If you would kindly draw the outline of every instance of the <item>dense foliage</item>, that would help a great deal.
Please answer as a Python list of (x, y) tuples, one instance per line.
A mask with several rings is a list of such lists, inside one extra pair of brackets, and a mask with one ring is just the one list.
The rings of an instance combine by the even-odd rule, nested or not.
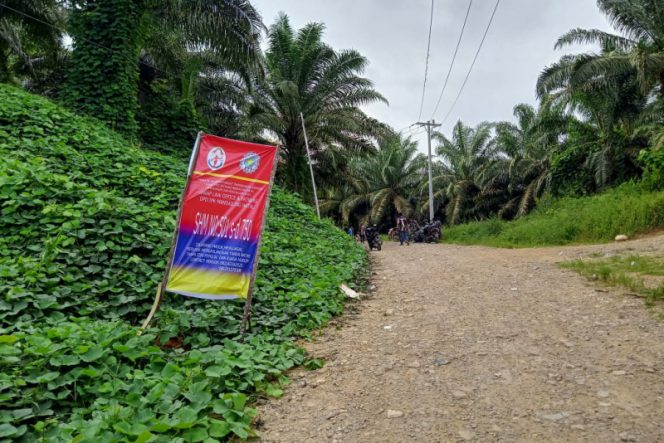
[[(143, 0), (111, 0), (100, 2), (85, 0), (72, 0), (64, 3), (71, 17), (68, 24), (68, 30), (73, 38), (73, 50), (67, 68), (67, 81), (60, 95), (62, 99), (70, 108), (85, 114), (95, 116), (129, 137), (137, 136), (136, 114), (139, 106), (139, 84), (142, 88), (141, 102), (150, 99), (151, 83), (156, 81), (167, 82), (171, 90), (171, 105), (179, 111), (170, 116), (162, 112), (150, 113), (151, 107), (142, 108), (144, 121), (162, 120), (165, 125), (175, 125), (187, 110), (193, 114), (189, 120), (198, 122), (199, 113), (205, 114), (214, 105), (206, 102), (197, 110), (197, 99), (201, 96), (210, 98), (210, 92), (202, 92), (201, 87), (216, 93), (216, 89), (226, 90), (224, 81), (208, 80), (231, 71), (247, 74), (257, 70), (259, 53), (258, 42), (262, 23), (259, 16), (250, 3), (244, 0), (226, 0), (217, 2), (170, 0), (165, 1)], [(151, 144), (152, 128), (142, 127), (148, 134), (147, 142)], [(185, 150), (189, 143), (179, 147)]]
[(631, 235), (647, 232), (664, 226), (664, 191), (649, 192), (641, 185), (626, 183), (619, 187), (594, 196), (578, 198), (567, 197), (555, 200), (551, 199), (541, 202), (539, 207), (531, 213), (515, 221), (506, 221), (496, 218), (452, 227), (443, 231), (443, 241), (465, 244), (481, 244), (503, 247), (525, 247), (613, 241), (614, 236), (621, 234)]
[[(72, 53), (67, 82), (62, 92), (62, 98), (69, 107), (81, 113), (93, 116), (107, 123), (110, 127), (131, 137), (136, 136), (137, 126), (135, 116), (138, 104), (136, 91), (139, 71), (137, 64), (143, 38), (142, 32), (146, 0), (111, 0), (100, 2), (78, 2), (71, 12), (70, 27), (74, 40), (74, 49)], [(101, 76), (105, 81), (99, 81)]]
[(56, 0), (5, 0), (0, 11), (0, 82), (14, 82), (21, 78), (29, 85), (34, 82), (43, 83), (45, 75), (43, 67), (49, 63), (59, 51), (61, 33), (58, 29), (62, 27), (64, 19), (60, 9), (56, 5)]
[[(58, 94), (71, 108), (103, 120), (129, 137), (137, 136), (143, 146), (184, 159), (199, 128), (231, 137), (282, 144), (277, 183), (313, 202), (300, 113), (308, 129), (315, 176), (326, 215), (338, 223), (392, 225), (397, 211), (424, 219), (429, 207), (426, 168), (411, 162), (410, 140), (362, 112), (361, 106), (386, 100), (364, 74), (369, 61), (354, 49), (337, 50), (324, 42), (324, 23), (310, 23), (296, 30), (282, 13), (270, 27), (264, 26), (259, 13), (248, 0), (111, 0), (101, 3), (88, 0), (8, 2), (11, 9), (0, 7), (0, 79), (22, 83), (26, 88), (51, 96)], [(556, 49), (582, 43), (596, 45), (596, 52), (566, 55), (543, 70), (536, 83), (539, 104), (516, 104), (513, 121), (482, 123), (473, 128), (458, 121), (450, 134), (437, 134), (433, 168), (435, 217), (451, 225), (497, 217), (507, 221), (525, 216), (548, 197), (589, 196), (631, 180), (647, 182), (650, 190), (662, 187), (662, 152), (664, 144), (664, 16), (657, 0), (618, 1), (597, 0), (598, 7), (608, 18), (616, 31), (573, 29), (558, 39)], [(73, 50), (61, 44), (65, 31), (73, 37)], [(402, 154), (389, 156), (384, 146), (401, 146)], [(265, 52), (259, 48), (265, 38)]]
[(386, 127), (368, 116), (361, 110), (360, 106), (380, 101), (387, 102), (373, 87), (373, 82), (361, 76), (369, 61), (355, 50), (336, 51), (322, 40), (324, 25), (320, 23), (311, 23), (297, 31), (293, 29), (286, 15), (281, 15), (270, 29), (268, 35), (269, 46), (265, 56), (266, 77), (257, 82), (247, 114), (247, 129), (251, 135), (266, 131), (284, 147), (284, 163), (278, 172), (280, 181), (297, 192), (310, 194), (310, 182), (301, 114), (307, 127), (310, 148), (318, 162), (327, 163), (336, 151), (348, 155), (372, 150), (375, 137), (386, 131)]
[(413, 189), (419, 185), (425, 164), (423, 155), (417, 151), (416, 143), (408, 139), (393, 137), (382, 139), (375, 154), (368, 156), (359, 155), (350, 158), (346, 167), (334, 183), (327, 187), (322, 204), (322, 209), (325, 214), (339, 213), (343, 224), (362, 224), (396, 218), (398, 212), (410, 216), (415, 216), (415, 205), (409, 198)]
[(92, 119), (83, 119), (41, 98), (0, 85), (0, 229), (3, 233), (0, 243), (0, 438), (30, 442), (43, 438), (48, 441), (215, 441), (231, 434), (247, 438), (256, 412), (250, 404), (259, 395), (280, 395), (283, 371), (304, 361), (306, 355), (289, 340), (323, 324), (333, 315), (341, 313), (343, 300), (338, 284), (353, 281), (365, 264), (364, 251), (328, 222), (316, 222), (309, 207), (277, 188), (273, 194), (258, 276), (252, 332), (247, 337), (239, 337), (242, 303), (199, 301), (168, 295), (152, 329), (138, 337), (136, 325), (145, 316), (162, 273), (174, 223), (174, 211), (183, 185), (186, 162), (153, 152), (140, 150)]

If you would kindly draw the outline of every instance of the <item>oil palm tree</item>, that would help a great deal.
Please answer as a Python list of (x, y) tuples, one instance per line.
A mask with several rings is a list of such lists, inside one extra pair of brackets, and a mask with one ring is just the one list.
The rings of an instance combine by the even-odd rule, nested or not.
[(649, 105), (649, 101), (664, 99), (664, 9), (658, 0), (637, 0), (628, 2), (617, 0), (598, 0), (599, 7), (611, 20), (614, 26), (623, 35), (616, 35), (597, 30), (574, 29), (561, 37), (555, 46), (562, 47), (576, 43), (597, 43), (602, 51), (597, 54), (564, 55), (560, 61), (545, 69), (538, 79), (537, 88), (538, 95), (546, 102), (565, 104), (570, 112), (580, 116), (585, 127), (584, 148), (587, 153), (585, 166), (592, 170), (596, 188), (602, 188), (639, 172), (634, 163), (638, 152), (644, 146), (647, 140), (637, 132), (644, 111)]
[(417, 143), (407, 138), (403, 139), (399, 135), (380, 140), (378, 151), (370, 155), (357, 156), (351, 161), (348, 182), (352, 190), (346, 193), (345, 199), (339, 204), (342, 221), (347, 224), (353, 215), (357, 218), (364, 216), (372, 223), (378, 224), (396, 212), (409, 216), (414, 213), (414, 203), (409, 199), (424, 175), (425, 157), (417, 151)]
[(541, 97), (554, 91), (567, 87), (614, 87), (613, 82), (616, 77), (635, 73), (636, 81), (641, 93), (646, 96), (658, 88), (660, 97), (664, 97), (664, 8), (660, 0), (597, 0), (600, 10), (608, 16), (614, 26), (622, 35), (613, 34), (598, 30), (573, 29), (559, 38), (555, 48), (560, 48), (574, 44), (598, 44), (603, 50), (598, 54), (585, 54), (563, 57), (560, 62), (546, 69), (538, 81), (537, 91)]
[(278, 172), (280, 181), (292, 190), (302, 193), (309, 193), (309, 184), (304, 138), (300, 114), (304, 115), (310, 146), (315, 155), (332, 145), (354, 152), (364, 151), (373, 149), (375, 137), (386, 130), (385, 126), (367, 116), (359, 107), (366, 104), (387, 101), (374, 89), (371, 81), (361, 76), (368, 63), (366, 58), (354, 50), (335, 51), (323, 41), (324, 26), (319, 23), (311, 23), (297, 31), (293, 29), (287, 16), (282, 13), (268, 31), (268, 47), (265, 59), (266, 77), (257, 82), (252, 104), (248, 110), (246, 127), (247, 135), (267, 133), (269, 138), (283, 145), (284, 163)]
[(18, 59), (21, 68), (34, 76), (33, 55), (28, 47), (38, 48), (45, 52), (55, 52), (60, 45), (62, 34), (61, 30), (64, 24), (64, 15), (56, 0), (6, 0), (0, 7), (0, 81), (5, 82), (13, 79), (10, 70), (10, 55)]
[(549, 186), (551, 181), (551, 162), (570, 123), (574, 116), (565, 113), (563, 106), (541, 106), (536, 111), (533, 106), (526, 104), (518, 104), (514, 109), (516, 123), (504, 122), (496, 124), (496, 143), (499, 150), (505, 153), (508, 158), (507, 162), (500, 163), (508, 169), (510, 200), (501, 206), (498, 215), (507, 218), (518, 217), (526, 214), (535, 206), (537, 198), (541, 196)]
[(440, 133), (436, 133), (434, 137), (438, 144), (436, 151), (443, 161), (438, 167), (438, 173), (434, 179), (434, 185), (437, 189), (433, 199), (448, 201), (445, 207), (447, 223), (453, 225), (474, 218), (483, 218), (496, 204), (496, 200), (503, 200), (505, 178), (500, 164), (506, 160), (500, 154), (493, 137), (493, 124), (481, 123), (473, 129), (459, 121), (454, 127), (451, 140)]
[[(581, 119), (577, 124), (583, 125), (584, 136), (579, 140), (570, 140), (570, 143), (581, 142), (582, 146), (574, 148), (586, 152), (585, 166), (591, 170), (594, 177), (596, 187), (601, 188), (626, 178), (631, 174), (638, 172), (633, 165), (639, 150), (645, 146), (645, 139), (637, 131), (648, 103), (648, 96), (643, 94), (639, 85), (636, 69), (631, 69), (588, 84), (577, 84), (573, 78), (569, 77), (564, 87), (544, 97), (545, 106), (565, 106), (569, 118), (577, 116)], [(559, 68), (565, 70), (567, 65), (578, 65), (584, 63), (576, 57), (570, 57), (559, 62)], [(546, 83), (546, 78), (551, 72), (545, 71), (539, 79)]]
[[(199, 73), (194, 67), (204, 64), (190, 53), (214, 52), (228, 70), (259, 65), (261, 53), (259, 45), (263, 25), (259, 14), (247, 0), (132, 0), (109, 2), (99, 2), (91, 0), (71, 0), (71, 27), (74, 44), (67, 86), (63, 97), (71, 107), (86, 113), (91, 113), (130, 135), (136, 131), (135, 114), (137, 106), (139, 61), (142, 56), (145, 65), (157, 64), (157, 72), (167, 76), (184, 71), (184, 75), (176, 74), (183, 87), (180, 92), (188, 92), (186, 88)], [(95, 66), (103, 66), (105, 82), (98, 82), (98, 75), (90, 75)], [(107, 87), (109, 82), (116, 87)]]

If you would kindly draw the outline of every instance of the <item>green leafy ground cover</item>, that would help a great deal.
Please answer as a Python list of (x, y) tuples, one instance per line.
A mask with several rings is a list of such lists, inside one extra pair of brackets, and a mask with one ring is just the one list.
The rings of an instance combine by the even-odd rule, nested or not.
[(655, 302), (664, 300), (664, 257), (640, 255), (627, 255), (602, 258), (593, 257), (589, 259), (577, 260), (561, 263), (562, 267), (575, 270), (585, 277), (602, 282), (611, 286), (620, 286), (646, 298), (646, 303), (651, 305)]
[(137, 325), (149, 311), (156, 285), (161, 280), (187, 164), (180, 160), (129, 146), (125, 140), (94, 120), (78, 117), (49, 101), (0, 84), (0, 352), (0, 441), (78, 441), (82, 442), (217, 441), (233, 436), (248, 438), (256, 412), (250, 405), (259, 396), (280, 396), (285, 370), (306, 361), (306, 355), (291, 340), (321, 326), (344, 309), (338, 284), (356, 280), (367, 266), (364, 250), (330, 223), (316, 221), (310, 209), (295, 197), (277, 189), (273, 192), (257, 281), (252, 332), (247, 337), (239, 337), (242, 302), (206, 302), (167, 295), (153, 328), (137, 337)]
[(640, 184), (629, 183), (595, 196), (579, 198), (565, 198), (548, 202), (542, 202), (537, 209), (527, 216), (511, 222), (494, 219), (461, 225), (443, 230), (443, 241), (461, 244), (480, 244), (499, 247), (524, 247), (577, 244), (612, 241), (617, 234), (633, 235), (664, 227), (664, 191), (648, 192)]

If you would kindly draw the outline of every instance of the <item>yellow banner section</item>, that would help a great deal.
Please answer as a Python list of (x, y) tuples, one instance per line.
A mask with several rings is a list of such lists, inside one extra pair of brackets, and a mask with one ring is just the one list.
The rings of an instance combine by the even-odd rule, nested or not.
[[(249, 290), (251, 275), (226, 273), (186, 267), (172, 267), (167, 284), (167, 290), (178, 294), (201, 298), (214, 300), (240, 298), (246, 298)], [(229, 295), (220, 294), (219, 290), (227, 291)], [(210, 294), (218, 294), (220, 295), (208, 295)]]
[(234, 175), (220, 174), (209, 172), (194, 171), (193, 174), (196, 175), (206, 176), (210, 176), (218, 178), (230, 178), (238, 180), (256, 183), (269, 185), (271, 183), (268, 181), (243, 177)]

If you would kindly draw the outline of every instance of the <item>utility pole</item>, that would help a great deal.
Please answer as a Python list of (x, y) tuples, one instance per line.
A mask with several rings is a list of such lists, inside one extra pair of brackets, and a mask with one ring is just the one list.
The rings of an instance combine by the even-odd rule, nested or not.
[(429, 198), (429, 215), (430, 223), (433, 222), (434, 214), (433, 188), (432, 183), (432, 163), (431, 144), (432, 132), (433, 128), (440, 127), (442, 124), (436, 124), (434, 119), (426, 122), (417, 122), (416, 125), (426, 127), (427, 131), (428, 139), (428, 176)]

